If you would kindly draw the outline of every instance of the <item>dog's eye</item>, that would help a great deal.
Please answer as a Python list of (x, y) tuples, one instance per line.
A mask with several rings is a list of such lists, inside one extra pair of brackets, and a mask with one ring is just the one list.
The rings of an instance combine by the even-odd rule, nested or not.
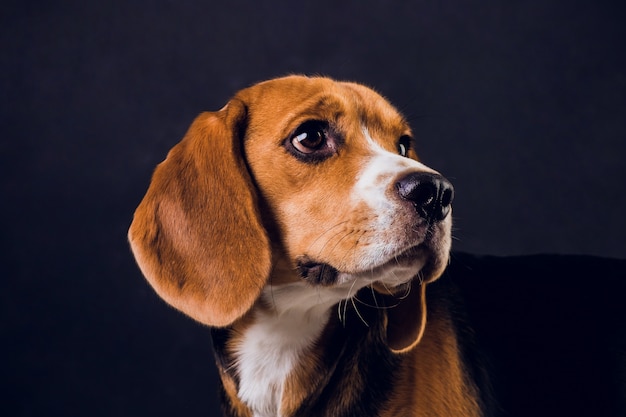
[(326, 121), (312, 120), (303, 123), (285, 140), (284, 145), (287, 150), (295, 157), (303, 162), (310, 163), (318, 163), (330, 157), (336, 153), (339, 143), (339, 138)]
[(406, 157), (408, 156), (408, 153), (411, 147), (411, 140), (412, 140), (410, 136), (405, 135), (401, 137), (400, 138), (397, 146), (398, 152), (401, 156)]
[(297, 129), (291, 138), (291, 143), (296, 150), (304, 154), (309, 154), (314, 152), (322, 147), (326, 144), (326, 127), (324, 123), (315, 121), (311, 121), (303, 124)]

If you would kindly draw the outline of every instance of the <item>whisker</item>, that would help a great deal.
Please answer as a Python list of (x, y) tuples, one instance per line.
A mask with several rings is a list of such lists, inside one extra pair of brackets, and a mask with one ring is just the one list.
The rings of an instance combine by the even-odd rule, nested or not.
[(380, 281), (379, 283), (383, 286), (386, 291), (387, 291), (388, 295), (392, 295), (392, 296), (394, 295), (392, 291), (388, 288), (385, 282)]
[(346, 299), (344, 300), (343, 317), (342, 322), (344, 323), (344, 327), (346, 325), (347, 321), (347, 314), (348, 300)]
[[(347, 300), (349, 299), (350, 300), (355, 311), (357, 315), (364, 324), (368, 327), (369, 327), (369, 325), (365, 320), (358, 309), (355, 303), (354, 299), (356, 298), (356, 293), (353, 297), (351, 294), (352, 294), (357, 283), (357, 280), (355, 279), (352, 284), (350, 288), (348, 290), (348, 297), (345, 302), (345, 308), (347, 311)], [(345, 310), (344, 313), (345, 315)]]
[[(350, 231), (340, 238), (337, 241), (330, 251), (332, 253), (341, 242), (346, 238), (355, 233), (353, 230), (351, 231)], [(326, 244), (330, 242), (330, 238), (327, 242), (321, 249), (318, 253), (318, 256), (324, 248), (325, 248)], [(338, 235), (338, 233), (334, 235), (333, 238)]]
[(372, 295), (373, 301), (374, 299), (375, 307), (376, 309), (380, 309), (380, 306), (379, 306), (375, 290), (374, 290), (373, 286), (370, 285), (369, 287)]
[[(311, 242), (307, 248), (307, 252), (310, 251), (313, 246), (323, 237), (332, 231), (333, 231), (337, 228), (340, 227), (346, 223), (348, 223), (348, 221), (346, 220), (333, 225), (328, 228), (318, 236)], [(322, 247), (322, 251), (328, 242), (329, 242), (336, 236), (340, 234), (341, 233), (343, 229), (340, 229), (330, 237)]]
[[(357, 280), (355, 279), (348, 290), (344, 305), (344, 319), (345, 317), (347, 312), (348, 300), (350, 300), (352, 299), (352, 295), (351, 295), (355, 286), (357, 282)], [(357, 314), (359, 314), (358, 311)]]
[(374, 290), (370, 286), (370, 288), (372, 292), (375, 304), (373, 305), (364, 301), (360, 299), (355, 295), (353, 298), (355, 301), (367, 307), (374, 308), (378, 310), (384, 310), (396, 307), (398, 304), (393, 305), (389, 306), (380, 306), (378, 303), (376, 295)]
[(356, 305), (353, 297), (350, 298), (350, 299), (356, 313), (360, 319), (365, 325), (367, 327), (369, 327), (369, 325), (365, 320), (359, 311)]
[[(410, 280), (409, 282), (407, 282), (405, 293), (401, 296), (397, 296), (398, 299), (402, 300), (406, 299), (409, 295), (412, 289), (412, 284)], [(420, 279), (420, 285), (423, 281), (423, 279)], [(419, 277), (419, 272), (418, 275)]]
[(345, 328), (346, 324), (345, 321), (345, 317), (342, 317), (341, 310), (341, 306), (343, 301), (344, 301), (343, 299), (339, 301), (337, 311), (339, 321), (341, 322), (344, 328)]
[(354, 251), (356, 250), (358, 246), (362, 236), (368, 232), (366, 230), (362, 231), (358, 234), (359, 231), (354, 230), (348, 234), (343, 237), (349, 237), (347, 236), (356, 234), (357, 235), (351, 248), (345, 251), (343, 255), (340, 260), (340, 263), (344, 263), (344, 260), (349, 257), (353, 255)]

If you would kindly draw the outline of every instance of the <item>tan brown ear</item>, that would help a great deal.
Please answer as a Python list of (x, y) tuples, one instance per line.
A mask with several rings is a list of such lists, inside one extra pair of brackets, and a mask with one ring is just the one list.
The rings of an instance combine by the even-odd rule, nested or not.
[(245, 314), (259, 296), (269, 274), (271, 263), (269, 241), (258, 212), (256, 193), (242, 156), (243, 150), (238, 130), (245, 122), (246, 110), (242, 102), (232, 101), (220, 112), (200, 114), (192, 124), (183, 140), (171, 149), (166, 159), (156, 168), (146, 195), (136, 210), (129, 232), (129, 240), (138, 265), (149, 282), (160, 296), (171, 305), (200, 322), (210, 326), (226, 326)]
[(407, 352), (414, 348), (420, 341), (425, 331), (427, 314), (426, 309), (426, 285), (413, 280), (411, 284), (410, 290), (406, 296), (399, 297), (394, 297), (396, 304), (387, 309), (387, 324), (386, 328), (387, 338), (387, 346), (395, 353), (402, 353)]

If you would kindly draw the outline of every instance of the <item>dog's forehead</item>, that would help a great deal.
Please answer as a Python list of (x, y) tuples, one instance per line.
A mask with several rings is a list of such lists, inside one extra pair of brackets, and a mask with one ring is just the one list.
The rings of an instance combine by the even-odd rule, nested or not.
[(356, 121), (366, 126), (371, 133), (390, 132), (397, 136), (410, 133), (408, 125), (402, 115), (385, 99), (372, 89), (356, 83), (335, 81), (328, 78), (318, 77), (289, 76), (260, 83), (241, 91), (237, 96), (248, 105), (250, 122), (266, 124), (268, 120), (274, 120), (276, 128), (290, 130), (297, 124), (309, 119), (318, 119), (336, 121), (340, 119)]

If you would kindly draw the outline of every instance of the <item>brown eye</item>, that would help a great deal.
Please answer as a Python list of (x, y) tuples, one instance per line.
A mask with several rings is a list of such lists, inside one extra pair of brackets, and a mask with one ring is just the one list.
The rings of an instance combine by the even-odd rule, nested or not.
[(284, 140), (283, 145), (288, 152), (294, 157), (304, 163), (319, 163), (331, 157), (337, 153), (340, 145), (343, 142), (341, 136), (326, 121), (314, 120), (310, 120), (301, 124), (288, 138)]
[(399, 154), (404, 157), (408, 157), (408, 153), (411, 148), (411, 140), (412, 140), (410, 136), (405, 135), (401, 137), (400, 138), (397, 146), (398, 152)]
[(326, 133), (326, 127), (324, 123), (316, 121), (309, 121), (300, 126), (293, 134), (290, 139), (292, 146), (298, 151), (304, 154), (310, 154), (320, 149), (326, 145), (327, 138)]

